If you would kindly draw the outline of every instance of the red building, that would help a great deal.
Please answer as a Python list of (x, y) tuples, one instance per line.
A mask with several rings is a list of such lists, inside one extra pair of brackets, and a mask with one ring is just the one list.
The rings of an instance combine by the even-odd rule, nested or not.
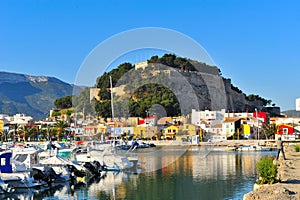
[(155, 116), (149, 116), (143, 119), (138, 119), (138, 125), (141, 125), (145, 124), (143, 125), (155, 126), (157, 123), (157, 117)]
[(289, 140), (293, 139), (293, 140), (295, 139), (294, 128), (293, 126), (288, 125), (284, 124), (280, 124), (279, 126), (278, 124), (278, 128), (275, 138), (276, 140), (278, 137), (282, 137), (282, 140)]
[(261, 119), (264, 123), (268, 123), (268, 116), (266, 112), (258, 111), (257, 112), (253, 112), (253, 117), (256, 118)]

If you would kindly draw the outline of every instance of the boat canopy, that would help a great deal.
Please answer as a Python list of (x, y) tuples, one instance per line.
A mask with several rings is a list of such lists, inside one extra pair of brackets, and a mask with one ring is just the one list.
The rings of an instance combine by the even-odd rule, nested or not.
[(3, 173), (12, 173), (12, 165), (10, 161), (11, 161), (12, 156), (12, 152), (1, 152), (0, 155), (0, 172)]

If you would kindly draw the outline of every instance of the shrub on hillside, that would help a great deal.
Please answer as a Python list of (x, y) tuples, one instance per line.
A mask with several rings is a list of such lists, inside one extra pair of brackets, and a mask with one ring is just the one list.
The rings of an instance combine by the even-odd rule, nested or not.
[(300, 145), (298, 144), (297, 143), (294, 147), (295, 151), (298, 152), (300, 151)]
[(277, 174), (278, 170), (276, 165), (273, 164), (273, 158), (271, 157), (263, 157), (257, 162), (256, 163), (256, 168), (260, 177), (257, 179), (257, 183), (260, 184), (272, 184), (278, 181), (277, 178)]

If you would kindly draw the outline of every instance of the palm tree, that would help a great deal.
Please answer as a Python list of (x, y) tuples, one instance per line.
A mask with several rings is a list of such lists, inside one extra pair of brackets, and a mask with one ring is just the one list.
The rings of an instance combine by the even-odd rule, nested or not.
[(270, 124), (266, 126), (263, 131), (266, 136), (266, 138), (275, 139), (275, 134), (276, 134), (278, 130), (278, 126), (275, 124)]
[(59, 120), (61, 121), (57, 121), (54, 125), (55, 130), (56, 130), (58, 140), (60, 140), (61, 134), (65, 132), (67, 127), (69, 127), (69, 126), (65, 121)]
[(50, 126), (47, 124), (43, 124), (40, 130), (40, 135), (41, 135), (48, 140), (50, 140), (52, 136), (53, 131), (54, 131), (52, 126), (50, 124)]
[(12, 141), (15, 142), (15, 138), (19, 130), (20, 126), (19, 124), (12, 124), (13, 134), (13, 136)]
[(3, 130), (2, 135), (2, 137), (3, 141), (7, 142), (8, 132), (7, 130)]
[(27, 134), (28, 135), (30, 131), (30, 127), (26, 125), (24, 125), (20, 127), (20, 131), (19, 132), (20, 134), (23, 133), (23, 139), (25, 143), (26, 141), (26, 135), (28, 138)]
[(47, 137), (49, 137), (48, 130), (49, 130), (47, 126), (46, 128), (44, 125), (41, 126), (40, 135), (44, 138), (50, 139)]
[(30, 128), (27, 136), (30, 137), (31, 140), (37, 140), (38, 136), (40, 132), (39, 126), (35, 126), (31, 128)]

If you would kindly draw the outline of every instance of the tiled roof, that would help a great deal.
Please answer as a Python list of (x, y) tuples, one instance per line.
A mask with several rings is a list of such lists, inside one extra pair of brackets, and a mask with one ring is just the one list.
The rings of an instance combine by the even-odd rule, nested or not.
[(226, 117), (224, 121), (222, 122), (227, 123), (229, 123), (238, 121), (240, 118), (238, 117)]

